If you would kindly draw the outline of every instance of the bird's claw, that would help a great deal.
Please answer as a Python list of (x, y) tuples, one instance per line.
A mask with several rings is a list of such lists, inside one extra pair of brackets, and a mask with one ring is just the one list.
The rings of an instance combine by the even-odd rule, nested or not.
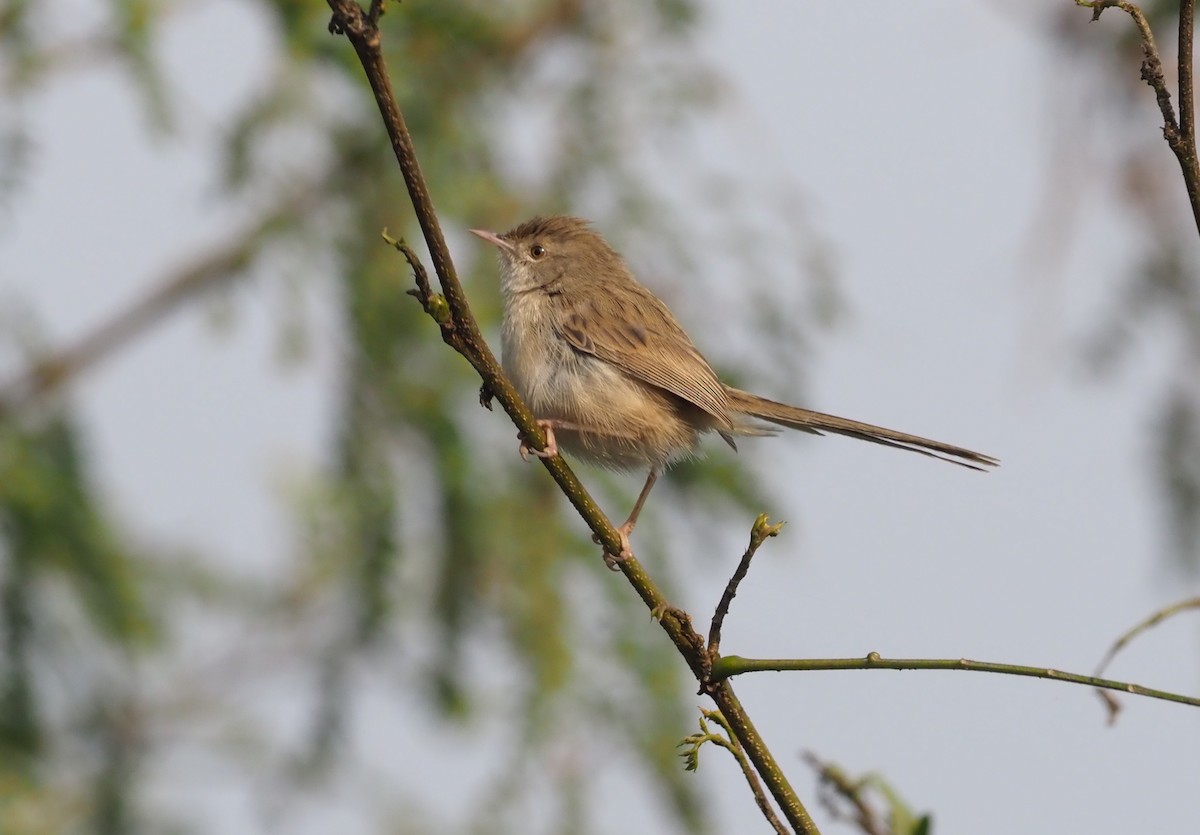
[(651, 610), (651, 618), (657, 622), (661, 622), (669, 614), (678, 621), (690, 624), (690, 617), (687, 613), (664, 600)]
[(519, 433), (518, 438), (520, 442), (519, 453), (523, 461), (528, 462), (530, 455), (544, 459), (556, 457), (559, 452), (554, 432), (554, 422), (549, 420), (537, 420), (537, 426), (542, 429), (546, 436), (546, 446), (541, 451), (530, 446), (523, 434)]
[[(624, 526), (617, 528), (620, 539), (621, 548), (620, 553), (614, 554), (605, 549), (602, 555), (606, 567), (613, 571), (620, 571), (620, 564), (634, 557), (630, 544), (629, 533)], [(602, 544), (598, 535), (593, 534), (592, 539), (596, 544)]]

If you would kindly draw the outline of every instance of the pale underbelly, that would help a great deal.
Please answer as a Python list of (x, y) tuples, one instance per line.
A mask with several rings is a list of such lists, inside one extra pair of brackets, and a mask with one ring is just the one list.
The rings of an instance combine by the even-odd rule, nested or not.
[(665, 467), (671, 460), (694, 453), (700, 432), (708, 428), (709, 417), (696, 407), (672, 394), (631, 377), (603, 361), (573, 351), (558, 362), (541, 364), (542, 374), (524, 374), (525, 368), (515, 367), (507, 354), (504, 363), (508, 374), (538, 419), (556, 421), (555, 434), (558, 445), (570, 455), (610, 469), (627, 470)]

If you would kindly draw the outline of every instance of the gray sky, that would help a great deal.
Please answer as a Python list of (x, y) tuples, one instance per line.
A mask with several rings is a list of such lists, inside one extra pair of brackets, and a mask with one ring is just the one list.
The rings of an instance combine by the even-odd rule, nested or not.
[[(1090, 671), (1112, 638), (1157, 607), (1197, 592), (1162, 567), (1161, 530), (1144, 463), (1150, 444), (1147, 398), (1166, 371), (1167, 345), (1140, 345), (1132, 372), (1102, 386), (1080, 385), (1071, 349), (1089, 312), (1118, 279), (1128, 243), (1100, 192), (1061, 269), (1031, 271), (1027, 249), (1033, 213), (1054, 179), (1048, 170), (1049, 82), (1057, 69), (1034, 2), (998, 14), (987, 3), (841, 4), (757, 2), (714, 5), (703, 50), (725, 72), (772, 161), (808, 195), (811, 218), (829, 239), (852, 317), (820, 345), (805, 405), (973, 447), (1002, 458), (1001, 470), (985, 476), (852, 441), (783, 437), (748, 450), (748, 460), (779, 486), (780, 506), (764, 509), (793, 523), (763, 549), (727, 620), (723, 650), (749, 656), (962, 657)], [(1046, 682), (959, 673), (853, 672), (746, 676), (737, 688), (766, 739), (810, 804), (814, 783), (796, 755), (807, 748), (854, 771), (879, 770), (944, 833), (1191, 832), (1200, 816), (1200, 724), (1193, 709), (1130, 698), (1114, 729), (1091, 692)], [(233, 323), (214, 338), (221, 303), (177, 317), (76, 387), (100, 472), (132, 530), (147, 540), (196, 543), (254, 572), (282, 558), (289, 517), (280, 496), (293, 474), (312, 470), (326, 437), (333, 348), (318, 344), (309, 363), (281, 376), (275, 356), (278, 294), (243, 284), (224, 309)], [(38, 147), (35, 173), (0, 241), (4, 296), (28, 299), (53, 341), (63, 340), (121, 307), (188, 253), (221, 236), (207, 191), (208, 134), (269, 66), (269, 44), (238, 4), (223, 1), (172, 27), (169, 65), (188, 103), (183, 141), (146, 143), (140, 108), (121, 79), (101, 74), (54, 88), (33, 112)], [(372, 728), (356, 754), (384, 792), (396, 784), (448, 796), (477, 753), (474, 737), (449, 743), (442, 762), (394, 762), (394, 745), (447, 744), (428, 729), (406, 726), (391, 696), (367, 695), (359, 721)], [(1130, 649), (1110, 672), (1146, 685), (1188, 692), (1199, 690), (1195, 623), (1185, 618), (1161, 627)], [(221, 831), (260, 831), (252, 796), (193, 762), (171, 763), (159, 791), (164, 802), (190, 795), (166, 778), (202, 772), (209, 787), (188, 800)], [(726, 832), (765, 831), (732, 762), (706, 749), (699, 776), (716, 788)], [(708, 614), (744, 544), (749, 518), (687, 582), (681, 606)], [(282, 831), (363, 831), (347, 786), (297, 812)], [(600, 801), (613, 831), (648, 831), (645, 804)], [(607, 801), (634, 788), (608, 780), (598, 787)], [(303, 720), (304, 703), (281, 707), (281, 723)], [(722, 345), (692, 334), (715, 360)], [(1096, 26), (1125, 25), (1114, 12)], [(319, 294), (308, 310), (321, 323)]]

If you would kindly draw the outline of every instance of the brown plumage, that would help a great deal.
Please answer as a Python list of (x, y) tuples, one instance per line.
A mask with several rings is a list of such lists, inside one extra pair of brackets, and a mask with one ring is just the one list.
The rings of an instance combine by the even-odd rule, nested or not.
[(735, 436), (774, 434), (776, 430), (760, 421), (814, 434), (833, 433), (919, 453), (977, 470), (997, 465), (997, 459), (958, 446), (776, 402), (724, 385), (662, 301), (636, 280), (620, 256), (582, 218), (538, 216), (503, 234), (470, 230), (499, 248), (504, 311), (501, 364), (548, 434), (547, 449), (533, 454), (554, 455), (560, 446), (585, 460), (618, 470), (649, 469), (649, 475), (631, 515), (619, 529), (626, 555), (629, 534), (658, 475), (672, 460), (693, 452), (702, 433), (715, 430), (733, 447)]

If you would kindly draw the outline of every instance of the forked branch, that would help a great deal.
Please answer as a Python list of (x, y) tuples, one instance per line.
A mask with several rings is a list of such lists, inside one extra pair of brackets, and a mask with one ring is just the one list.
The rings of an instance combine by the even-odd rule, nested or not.
[(1093, 9), (1092, 21), (1098, 20), (1104, 10), (1115, 7), (1130, 15), (1139, 31), (1143, 55), (1141, 77), (1154, 91), (1163, 121), (1163, 135), (1179, 163), (1198, 233), (1200, 233), (1200, 162), (1197, 158), (1194, 105), (1193, 54), (1195, 0), (1180, 0), (1177, 67), (1179, 111), (1177, 116), (1173, 107), (1160, 56), (1151, 27), (1143, 11), (1138, 5), (1127, 0), (1075, 0), (1077, 5)]

